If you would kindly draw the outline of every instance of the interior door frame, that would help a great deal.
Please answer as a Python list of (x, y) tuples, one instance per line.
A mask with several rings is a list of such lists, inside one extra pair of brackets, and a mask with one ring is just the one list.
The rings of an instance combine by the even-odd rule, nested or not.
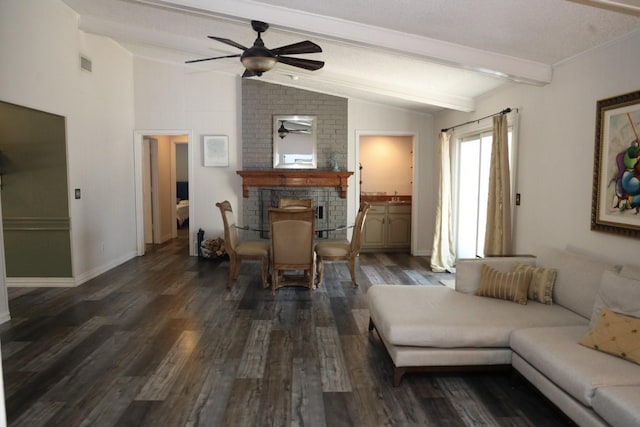
[[(143, 200), (145, 244), (150, 243), (158, 243), (158, 239), (160, 235), (158, 216), (159, 209), (158, 192), (158, 140), (147, 135), (143, 136), (143, 155), (142, 160), (143, 188), (142, 192)], [(150, 230), (151, 240), (146, 233)], [(145, 197), (147, 191), (150, 197)]]
[[(171, 152), (170, 157), (171, 167), (170, 174), (171, 178), (170, 178), (173, 183), (177, 182), (177, 175), (176, 171), (177, 163), (177, 158), (176, 153), (178, 145), (187, 145), (187, 152), (189, 149), (189, 142), (171, 140)], [(172, 226), (172, 237), (176, 238), (178, 234), (177, 219), (177, 213), (174, 209), (171, 214)], [(172, 187), (173, 199), (177, 199), (176, 185)], [(190, 169), (189, 164), (187, 165), (188, 171), (188, 176), (189, 182), (191, 181), (190, 174)]]
[[(145, 136), (158, 135), (175, 136), (182, 135), (187, 135), (188, 152), (187, 150), (188, 162), (188, 177), (191, 188), (194, 176), (193, 157), (194, 150), (193, 137), (193, 131), (189, 129), (148, 129), (146, 130), (134, 130), (133, 138), (134, 152), (134, 167), (136, 222), (136, 252), (139, 257), (145, 254), (144, 217), (144, 212), (143, 205), (144, 201), (143, 182), (143, 139)], [(193, 221), (189, 221), (189, 255), (193, 256), (197, 256), (194, 243)], [(190, 200), (189, 205), (189, 217), (193, 219), (195, 210), (195, 200)]]

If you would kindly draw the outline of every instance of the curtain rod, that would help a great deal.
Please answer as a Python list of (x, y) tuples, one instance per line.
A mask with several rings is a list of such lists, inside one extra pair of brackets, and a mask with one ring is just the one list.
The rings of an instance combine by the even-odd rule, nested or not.
[(448, 128), (445, 128), (441, 129), (441, 132), (446, 132), (455, 128), (474, 123), (478, 123), (482, 120), (493, 117), (498, 115), (507, 114), (511, 112), (513, 110), (509, 107), (508, 107), (497, 113), (492, 114), (475, 120), (465, 122), (465, 123), (455, 125)]

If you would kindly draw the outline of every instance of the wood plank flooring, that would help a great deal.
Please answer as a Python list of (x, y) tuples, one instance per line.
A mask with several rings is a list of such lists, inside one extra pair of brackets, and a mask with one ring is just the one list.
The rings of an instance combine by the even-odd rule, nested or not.
[(77, 288), (8, 289), (12, 320), (0, 326), (7, 416), (10, 426), (414, 426), (561, 426), (570, 424), (560, 413), (525, 382), (501, 373), (410, 374), (397, 389), (391, 386), (391, 363), (376, 333), (368, 333), (367, 289), (375, 283), (404, 283), (419, 286), (439, 286), (439, 280), (450, 276), (430, 273), (428, 259), (401, 254), (361, 254), (357, 271), (361, 287), (352, 289), (346, 264), (327, 263), (324, 286), (312, 293), (302, 288), (282, 288), (273, 299), (270, 290), (261, 289), (258, 263), (243, 263), (238, 281), (230, 291), (225, 288), (229, 263), (187, 257), (187, 238), (182, 236), (118, 267)]

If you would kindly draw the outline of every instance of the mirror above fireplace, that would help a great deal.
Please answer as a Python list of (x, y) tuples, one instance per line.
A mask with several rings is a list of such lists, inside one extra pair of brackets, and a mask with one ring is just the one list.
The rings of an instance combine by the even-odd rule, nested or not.
[(317, 169), (316, 139), (316, 131), (317, 121), (315, 116), (289, 115), (273, 115), (273, 169)]

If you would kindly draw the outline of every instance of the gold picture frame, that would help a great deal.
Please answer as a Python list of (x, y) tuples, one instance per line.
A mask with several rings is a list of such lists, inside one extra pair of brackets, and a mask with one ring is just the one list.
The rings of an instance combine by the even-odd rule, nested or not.
[(640, 141), (638, 136), (640, 132), (640, 90), (597, 101), (592, 198), (591, 230), (602, 231), (633, 237), (640, 237)]

